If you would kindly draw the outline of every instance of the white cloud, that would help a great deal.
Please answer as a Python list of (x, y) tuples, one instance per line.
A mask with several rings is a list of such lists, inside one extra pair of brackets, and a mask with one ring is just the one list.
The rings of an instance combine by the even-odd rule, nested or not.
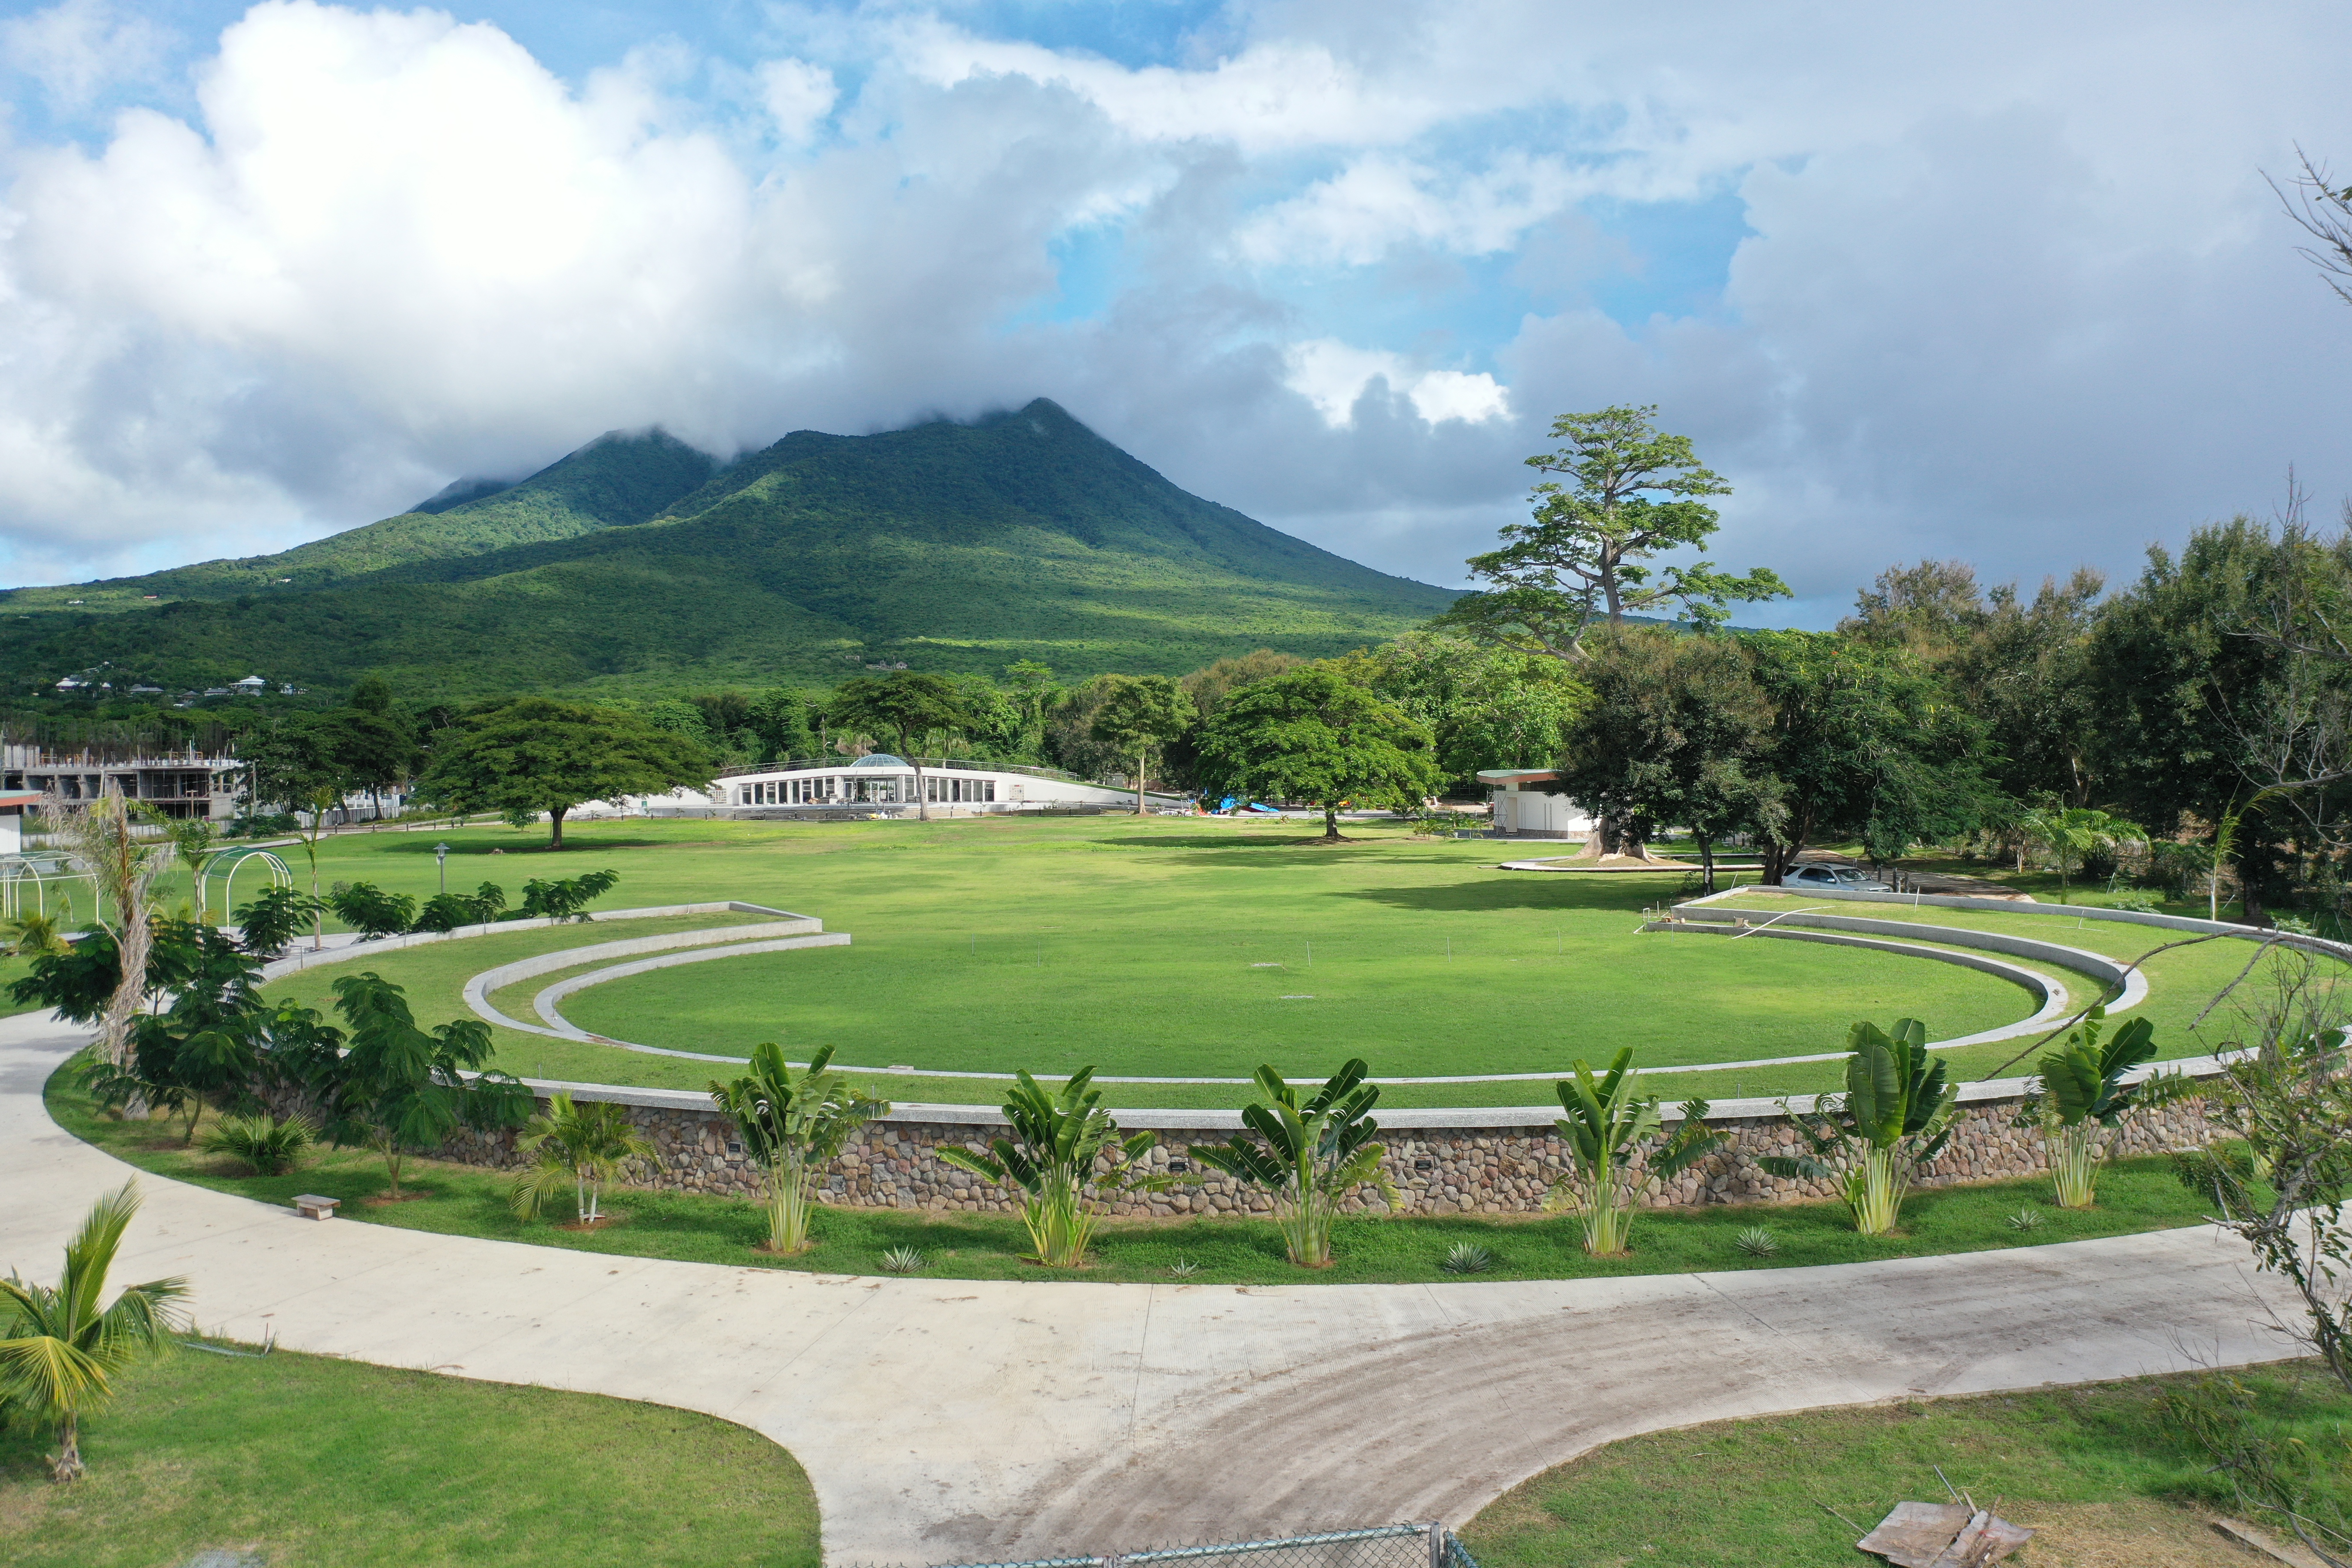
[(775, 126), (779, 139), (789, 147), (808, 144), (837, 100), (837, 88), (831, 71), (797, 58), (764, 61), (758, 69), (763, 104)]
[(0, 53), (15, 68), (37, 79), (53, 101), (72, 110), (87, 105), (108, 86), (143, 79), (155, 69), (171, 38), (167, 30), (135, 14), (127, 15), (110, 0), (61, 0), (60, 4), (0, 23)]
[(1401, 355), (1383, 351), (1358, 349), (1329, 339), (1292, 344), (1286, 353), (1285, 384), (1308, 400), (1329, 426), (1352, 425), (1356, 407), (1373, 380), (1381, 379), (1392, 393), (1405, 397), (1423, 422), (1434, 425), (1450, 419), (1474, 423), (1508, 416), (1508, 395), (1491, 375), (1443, 370), (1412, 371)]

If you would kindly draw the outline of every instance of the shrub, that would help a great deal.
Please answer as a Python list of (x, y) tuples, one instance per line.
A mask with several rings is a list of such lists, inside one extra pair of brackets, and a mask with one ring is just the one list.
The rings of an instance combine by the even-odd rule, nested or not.
[(445, 932), (467, 926), (489, 923), (499, 919), (507, 903), (503, 888), (488, 880), (480, 885), (474, 895), (441, 893), (426, 900), (419, 910), (413, 929), (419, 931)]
[(547, 918), (558, 921), (587, 921), (586, 906), (618, 884), (618, 874), (608, 868), (570, 879), (533, 879), (525, 883), (521, 918)]
[(341, 919), (371, 940), (407, 931), (416, 919), (416, 900), (407, 895), (386, 893), (369, 882), (338, 885), (326, 900), (328, 907)]
[(246, 905), (234, 911), (233, 918), (238, 926), (245, 949), (257, 956), (270, 957), (282, 952), (303, 926), (312, 920), (317, 905), (311, 895), (289, 884), (266, 888)]
[(206, 1152), (228, 1155), (245, 1163), (257, 1176), (278, 1175), (293, 1168), (316, 1140), (315, 1129), (300, 1118), (279, 1119), (267, 1112), (253, 1115), (223, 1117), (205, 1136), (201, 1145)]

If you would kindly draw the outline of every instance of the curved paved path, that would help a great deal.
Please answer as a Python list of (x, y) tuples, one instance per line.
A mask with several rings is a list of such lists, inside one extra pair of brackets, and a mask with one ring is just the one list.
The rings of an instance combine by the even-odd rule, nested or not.
[[(2200, 1230), (1884, 1264), (1591, 1281), (1255, 1288), (877, 1279), (642, 1260), (293, 1217), (289, 1210), (145, 1176), (146, 1205), (128, 1238), (121, 1279), (187, 1274), (205, 1328), (300, 1350), (493, 1380), (587, 1390), (702, 1410), (753, 1427), (791, 1448), (815, 1482), (831, 1563), (921, 1563), (1087, 1552), (1399, 1520), (1463, 1520), (1515, 1482), (1596, 1444), (1650, 1429), (1774, 1410), (2021, 1386), (2273, 1358), (2286, 1352), (2234, 1241)], [(45, 1279), (88, 1202), (130, 1172), (47, 1121), (38, 1090), (81, 1033), (36, 1015), (0, 1022), (0, 1264)]]

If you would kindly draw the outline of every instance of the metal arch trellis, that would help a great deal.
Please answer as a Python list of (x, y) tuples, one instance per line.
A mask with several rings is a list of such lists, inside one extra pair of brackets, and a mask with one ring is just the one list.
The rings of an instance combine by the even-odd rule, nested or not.
[(222, 918), (226, 921), (231, 913), (235, 876), (248, 863), (258, 859), (268, 869), (271, 886), (289, 886), (295, 881), (290, 869), (283, 860), (272, 851), (258, 847), (221, 852), (207, 860), (198, 881), (198, 901), (200, 917), (209, 907), (209, 885), (215, 871), (221, 872), (223, 877)]
[[(0, 907), (5, 907), (5, 918), (14, 919), (22, 916), (22, 885), (28, 880), (34, 885), (37, 911), (47, 915), (46, 890), (52, 884), (93, 880), (90, 873), (69, 870), (70, 858), (62, 853), (46, 854), (37, 852), (0, 858)], [(51, 871), (45, 876), (41, 868), (44, 861), (51, 863)], [(72, 902), (68, 895), (67, 907), (69, 914)]]

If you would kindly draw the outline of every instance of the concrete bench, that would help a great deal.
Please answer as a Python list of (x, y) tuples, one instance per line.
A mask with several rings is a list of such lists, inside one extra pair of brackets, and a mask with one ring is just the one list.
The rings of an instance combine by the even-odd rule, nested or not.
[(332, 1217), (341, 1200), (333, 1197), (312, 1194), (297, 1194), (292, 1201), (295, 1210), (300, 1216), (314, 1220), (322, 1220)]

